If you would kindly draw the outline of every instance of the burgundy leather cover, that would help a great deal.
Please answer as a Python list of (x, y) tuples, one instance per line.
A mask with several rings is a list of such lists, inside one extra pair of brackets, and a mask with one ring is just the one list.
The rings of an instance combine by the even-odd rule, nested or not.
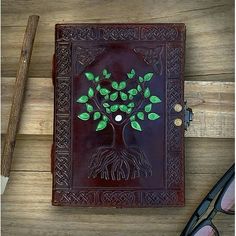
[[(141, 207), (184, 206), (184, 125), (176, 126), (174, 121), (177, 119), (184, 120), (184, 111), (175, 111), (174, 106), (179, 103), (184, 108), (183, 87), (184, 56), (185, 44), (185, 24), (57, 24), (56, 28), (54, 73), (55, 81), (54, 143), (52, 153), (53, 188), (52, 195), (52, 204), (93, 207)], [(110, 100), (112, 94), (120, 96), (120, 90), (127, 94), (123, 101), (119, 96), (115, 102)], [(114, 89), (111, 84), (112, 80), (115, 88), (115, 82), (125, 81), (126, 87)], [(93, 111), (87, 111), (85, 106), (91, 100)], [(133, 103), (131, 109), (123, 111), (121, 105), (125, 105), (124, 109), (128, 108), (127, 101)], [(103, 103), (107, 100), (109, 104), (107, 108), (114, 109), (110, 114)], [(147, 104), (152, 104), (152, 111), (144, 112)], [(103, 116), (98, 119), (93, 119), (96, 110)], [(136, 94), (138, 84), (142, 85), (140, 95)], [(104, 89), (103, 93), (96, 87), (99, 83)], [(100, 75), (99, 82), (95, 82), (96, 75)], [(89, 87), (93, 90), (89, 98), (88, 93)], [(77, 116), (86, 113), (81, 119)], [(147, 98), (142, 97), (145, 90)], [(116, 111), (117, 107), (113, 104), (118, 104), (120, 108)], [(136, 116), (130, 120), (131, 114)], [(146, 78), (145, 82), (141, 81)]]

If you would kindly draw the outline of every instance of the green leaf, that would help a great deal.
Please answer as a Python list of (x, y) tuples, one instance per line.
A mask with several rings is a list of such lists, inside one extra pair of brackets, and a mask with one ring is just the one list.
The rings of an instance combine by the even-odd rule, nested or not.
[(111, 101), (115, 101), (118, 97), (118, 92), (115, 92), (110, 95), (110, 99)]
[(161, 101), (159, 97), (155, 96), (151, 96), (150, 98), (150, 102), (155, 103), (160, 103)]
[(107, 69), (103, 69), (102, 73), (104, 77), (105, 76), (106, 76), (108, 72)]
[(144, 80), (140, 75), (139, 77), (139, 81), (141, 84)]
[(140, 93), (142, 91), (142, 87), (139, 85), (138, 84), (137, 89)]
[(101, 88), (99, 92), (100, 92), (101, 95), (106, 95), (110, 93), (110, 91), (109, 90), (105, 88)]
[(115, 112), (119, 109), (119, 105), (117, 104), (113, 105), (110, 107), (111, 112)]
[(150, 81), (152, 79), (153, 75), (153, 73), (148, 73), (144, 75), (144, 81)]
[(107, 100), (109, 99), (109, 94), (108, 94), (107, 95), (106, 94), (104, 98), (106, 99), (104, 100)]
[(140, 124), (136, 121), (131, 121), (131, 127), (136, 130), (141, 131), (142, 131)]
[(148, 88), (146, 88), (144, 92), (144, 97), (147, 98), (150, 96), (150, 89)]
[(99, 119), (101, 117), (101, 113), (97, 111), (97, 112), (94, 113), (93, 118), (95, 120)]
[(128, 109), (126, 105), (120, 105), (119, 108), (122, 112), (127, 112)]
[(88, 113), (82, 113), (78, 115), (78, 119), (79, 117), (81, 120), (85, 120), (83, 121), (89, 120), (90, 116)]
[(82, 96), (79, 98), (78, 98), (76, 102), (81, 103), (86, 103), (88, 101), (88, 97), (84, 95)]
[(130, 94), (134, 96), (135, 95), (137, 95), (137, 90), (135, 89), (131, 89), (127, 92)]
[(90, 87), (88, 91), (88, 95), (90, 98), (94, 96), (94, 92), (93, 88)]
[(135, 75), (135, 70), (133, 68), (130, 73), (127, 73), (128, 78), (130, 79), (134, 77)]
[(103, 115), (102, 119), (107, 122), (108, 122), (109, 119), (108, 118), (106, 115)]
[(111, 73), (107, 73), (105, 76), (105, 79), (109, 79), (111, 75)]
[(120, 92), (120, 96), (123, 101), (126, 101), (128, 97), (126, 93), (122, 92)]
[(93, 110), (93, 106), (87, 103), (86, 104), (86, 108), (88, 112), (92, 112)]
[(133, 99), (133, 95), (129, 95), (129, 100), (132, 100)]
[(130, 117), (130, 121), (134, 121), (135, 119), (135, 115), (134, 115)]
[(100, 84), (98, 84), (96, 88), (96, 89), (98, 92), (101, 88)]
[(145, 106), (145, 112), (150, 112), (152, 108), (152, 104), (149, 104)]
[(140, 120), (144, 120), (144, 113), (143, 112), (139, 112), (138, 111), (137, 116)]
[(117, 82), (115, 81), (113, 81), (112, 84), (112, 88), (116, 89), (117, 90), (119, 86)]
[(124, 89), (126, 87), (126, 83), (127, 82), (124, 81), (120, 82), (118, 89), (119, 87), (119, 91), (120, 90)]
[(94, 82), (99, 82), (99, 76), (96, 76), (94, 80), (96, 81)]
[(103, 73), (103, 75), (106, 79), (110, 78), (111, 74), (112, 73), (108, 73), (107, 69), (104, 69), (102, 73)]
[(151, 120), (155, 120), (161, 117), (157, 114), (155, 113), (149, 113), (148, 115), (148, 119)]
[(91, 72), (86, 72), (85, 75), (87, 79), (91, 81), (92, 80), (94, 80), (94, 74)]
[(103, 120), (101, 120), (98, 124), (96, 130), (96, 131), (100, 131), (106, 128), (107, 124), (107, 122)]
[(133, 74), (129, 73), (127, 73), (128, 78), (130, 79), (134, 77)]
[(134, 102), (132, 102), (128, 104), (128, 107), (134, 107), (135, 106)]
[(112, 111), (108, 108), (106, 108), (106, 111), (109, 115), (111, 112)]
[(107, 103), (103, 103), (103, 107), (107, 108), (107, 107), (111, 106)]
[(126, 114), (130, 114), (132, 112), (132, 108), (128, 108), (126, 112), (128, 113)]

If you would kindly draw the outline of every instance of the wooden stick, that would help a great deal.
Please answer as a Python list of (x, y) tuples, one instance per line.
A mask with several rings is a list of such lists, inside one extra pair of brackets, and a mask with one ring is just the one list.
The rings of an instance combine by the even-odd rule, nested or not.
[(31, 15), (33, 16), (29, 16), (27, 25), (22, 46), (21, 54), (16, 78), (15, 87), (15, 91), (13, 97), (11, 109), (8, 126), (7, 131), (5, 138), (5, 144), (3, 149), (3, 153), (1, 161), (1, 194), (3, 194), (8, 180), (9, 179), (10, 171), (15, 144), (16, 136), (19, 124), (20, 119), (21, 107), (22, 109), (24, 95), (28, 73), (33, 45), (39, 19), (39, 16), (35, 15)]

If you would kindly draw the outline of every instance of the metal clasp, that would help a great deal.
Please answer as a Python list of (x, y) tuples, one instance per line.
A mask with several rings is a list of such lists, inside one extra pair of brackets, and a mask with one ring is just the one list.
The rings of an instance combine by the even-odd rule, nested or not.
[(184, 107), (184, 120), (185, 128), (186, 132), (189, 126), (190, 126), (190, 122), (192, 122), (194, 113), (193, 112), (191, 108), (187, 106), (187, 101), (185, 101), (184, 104), (185, 104)]

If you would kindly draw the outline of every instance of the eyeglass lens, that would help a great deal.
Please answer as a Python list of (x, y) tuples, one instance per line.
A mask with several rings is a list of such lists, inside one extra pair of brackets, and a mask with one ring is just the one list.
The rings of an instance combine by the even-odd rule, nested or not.
[(193, 236), (217, 236), (217, 233), (213, 227), (209, 225), (206, 225), (204, 226), (197, 231)]
[(234, 213), (235, 211), (235, 178), (230, 184), (227, 189), (222, 198), (221, 203), (221, 208), (226, 212)]

